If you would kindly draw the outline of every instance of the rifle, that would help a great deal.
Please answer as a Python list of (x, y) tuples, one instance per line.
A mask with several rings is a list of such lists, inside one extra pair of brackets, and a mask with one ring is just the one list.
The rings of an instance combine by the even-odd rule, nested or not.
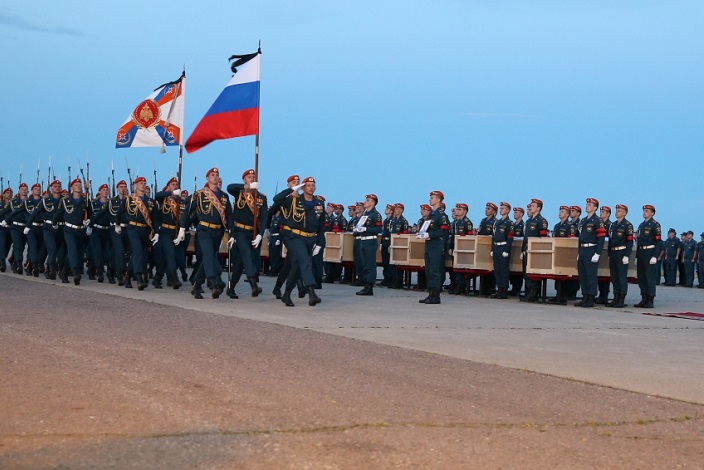
[(22, 168), (22, 164), (20, 164), (19, 182), (18, 184), (21, 184), (22, 182), (23, 175)]
[(87, 181), (83, 168), (81, 164), (80, 159), (78, 159), (79, 169), (83, 183), (84, 189), (86, 184)]
[(0, 194), (4, 193), (4, 179), (1, 175), (0, 178)]
[(111, 173), (112, 177), (111, 192), (111, 197), (115, 198), (116, 192), (115, 179), (114, 160), (111, 160)]
[(134, 190), (133, 185), (133, 181), (131, 173), (131, 169), (129, 168), (129, 164), (127, 160), (127, 157), (125, 157), (126, 165), (127, 169), (130, 188), (130, 192), (131, 194)]
[(51, 160), (52, 158), (50, 154), (49, 159), (49, 161), (47, 173), (47, 190), (51, 189), (50, 188), (51, 182), (51, 175), (52, 169), (51, 164)]
[(40, 167), (40, 159), (38, 162), (37, 172), (36, 181), (37, 185), (39, 183)]
[(157, 175), (157, 171), (158, 170), (154, 169), (154, 184), (153, 193), (152, 197), (155, 197), (156, 193), (157, 190), (158, 192)]
[(88, 161), (86, 163), (86, 169), (87, 179), (89, 187), (89, 193), (91, 201), (94, 198), (92, 186), (92, 182), (90, 178), (90, 165)]
[(69, 164), (68, 169), (68, 181), (67, 186), (68, 184), (68, 188), (70, 191), (70, 186), (72, 181), (71, 176), (71, 167)]

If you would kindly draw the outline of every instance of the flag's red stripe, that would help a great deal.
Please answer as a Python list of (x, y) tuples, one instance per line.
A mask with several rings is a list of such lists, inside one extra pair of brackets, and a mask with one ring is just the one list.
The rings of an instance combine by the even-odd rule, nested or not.
[(243, 110), (219, 113), (205, 116), (198, 124), (191, 135), (188, 139), (185, 145), (187, 152), (191, 153), (207, 145), (215, 140), (232, 138), (257, 134), (259, 129), (259, 108), (251, 108)]

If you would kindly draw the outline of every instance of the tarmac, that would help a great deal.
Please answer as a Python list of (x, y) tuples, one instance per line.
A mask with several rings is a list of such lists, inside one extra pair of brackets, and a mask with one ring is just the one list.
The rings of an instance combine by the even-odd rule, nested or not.
[(640, 300), (637, 286), (630, 285), (625, 308), (617, 309), (600, 306), (589, 308), (535, 304), (521, 302), (515, 297), (505, 300), (442, 294), (442, 304), (429, 306), (417, 302), (426, 293), (409, 289), (397, 290), (375, 287), (373, 297), (356, 296), (357, 287), (341, 284), (326, 284), (317, 292), (323, 302), (315, 307), (308, 306), (307, 300), (292, 296), (296, 307), (287, 307), (271, 294), (274, 278), (263, 276), (259, 285), (265, 289), (261, 296), (252, 299), (247, 283), (236, 286), (240, 299), (230, 299), (223, 294), (220, 299), (210, 299), (207, 289), (202, 300), (193, 299), (186, 284), (178, 292), (170, 288), (155, 289), (150, 285), (146, 290), (128, 289), (84, 279), (81, 286), (21, 276), (34, 282), (50, 283), (65, 288), (97, 292), (192, 310), (265, 322), (506, 367), (704, 405), (704, 321), (649, 315), (687, 312), (704, 313), (704, 289), (658, 286), (654, 309), (639, 309), (632, 306)]

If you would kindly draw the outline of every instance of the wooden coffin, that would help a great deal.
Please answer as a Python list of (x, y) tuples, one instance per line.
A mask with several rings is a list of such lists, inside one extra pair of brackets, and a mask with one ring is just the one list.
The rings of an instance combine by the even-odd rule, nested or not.
[(493, 260), (491, 256), (492, 237), (485, 235), (470, 235), (466, 236), (459, 236), (454, 238), (453, 261), (454, 269), (493, 270)]
[(528, 255), (526, 272), (534, 274), (556, 275), (563, 276), (577, 276), (577, 267), (578, 239), (574, 238), (544, 238), (532, 237), (528, 239), (527, 254)]
[(509, 271), (513, 273), (522, 273), (523, 269), (522, 261), (520, 257), (521, 249), (522, 251), (523, 237), (513, 239), (510, 255)]
[(390, 264), (394, 265), (424, 267), (425, 239), (418, 239), (415, 234), (391, 234), (391, 241)]
[(326, 232), (325, 235), (326, 245), (324, 249), (323, 260), (326, 262), (340, 263), (344, 261), (353, 261), (353, 249), (354, 237), (352, 233), (346, 232)]

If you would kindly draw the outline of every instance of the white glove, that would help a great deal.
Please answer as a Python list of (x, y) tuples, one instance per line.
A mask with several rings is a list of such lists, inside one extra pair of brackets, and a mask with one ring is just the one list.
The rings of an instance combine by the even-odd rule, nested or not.
[(264, 233), (264, 236), (268, 238), (272, 237), (271, 236), (270, 231), (269, 229), (266, 229)]
[(598, 253), (596, 253), (592, 256), (591, 261), (591, 262), (596, 263), (598, 263), (600, 256)]
[(509, 253), (505, 252), (503, 252), (502, 255), (503, 258), (507, 258), (509, 257)]
[(366, 232), (366, 227), (359, 227), (361, 228), (357, 228), (357, 232), (360, 233)]
[(523, 260), (524, 258), (524, 254), (522, 251), (520, 254), (520, 259)]
[(23, 230), (23, 234), (26, 235), (30, 232), (30, 228), (29, 227), (25, 227)]
[(429, 239), (429, 235), (428, 232), (424, 232), (426, 233), (423, 233), (422, 238), (425, 239)]
[(297, 185), (293, 187), (292, 186), (293, 191), (299, 191), (304, 185), (305, 187), (305, 183), (300, 183), (302, 184)]
[(637, 258), (634, 259), (634, 263), (637, 267), (637, 262), (638, 264), (637, 259)]
[(493, 257), (493, 251), (490, 251), (490, 256)]
[(158, 243), (159, 239), (159, 234), (154, 234), (152, 240), (152, 246), (156, 245)]
[(5, 227), (5, 228), (9, 226), (8, 225), (6, 221), (4, 220), (3, 219), (0, 223), (0, 226)]
[(185, 228), (179, 228), (179, 231), (177, 236), (174, 242), (175, 245), (177, 245), (181, 242), (185, 240)]
[(175, 189), (177, 190), (172, 191), (173, 196), (177, 196), (177, 197), (181, 195), (181, 190), (179, 189)]
[(279, 246), (280, 244), (280, 240), (276, 240), (275, 245), (275, 246)]
[(448, 252), (448, 253), (451, 257), (453, 254), (453, 249), (449, 249)]
[(256, 249), (259, 245), (262, 239), (262, 236), (259, 234), (257, 234), (253, 241), (251, 243), (252, 247)]
[(652, 265), (656, 264), (657, 262), (657, 261), (656, 257), (651, 257), (650, 262), (648, 262)]
[(249, 188), (253, 190), (257, 190), (259, 187), (259, 183), (255, 181), (250, 183)]
[(115, 231), (117, 234), (121, 234), (122, 229), (121, 225), (117, 224), (115, 226)]
[(88, 227), (87, 226), (86, 231), (87, 236), (90, 236), (92, 233), (92, 227)]
[(83, 225), (84, 227), (88, 227), (90, 224), (90, 220), (88, 219), (83, 221)]
[(623, 256), (622, 261), (622, 262), (624, 265), (628, 265), (629, 263), (629, 258), (627, 256)]
[(312, 256), (315, 256), (320, 252), (321, 248), (321, 247), (316, 244), (317, 245), (314, 245), (312, 253)]
[(56, 224), (52, 224), (53, 231), (54, 230), (58, 230), (59, 226)]
[(228, 249), (232, 249), (232, 247), (235, 243), (235, 241), (234, 237), (230, 237), (227, 243)]

